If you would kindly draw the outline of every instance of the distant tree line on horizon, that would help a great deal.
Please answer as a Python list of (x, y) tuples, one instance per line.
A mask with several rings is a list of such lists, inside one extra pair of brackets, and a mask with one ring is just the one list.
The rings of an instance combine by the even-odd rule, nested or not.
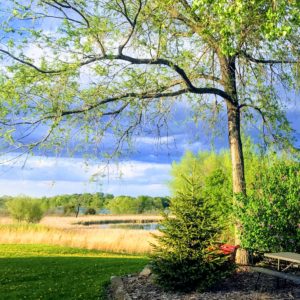
[(113, 194), (99, 192), (95, 193), (71, 194), (60, 195), (49, 197), (34, 198), (22, 195), (18, 196), (0, 196), (0, 214), (7, 214), (9, 205), (8, 202), (15, 201), (27, 201), (40, 202), (40, 205), (43, 211), (49, 214), (60, 214), (67, 215), (90, 214), (106, 213), (119, 214), (134, 214), (153, 213), (157, 213), (167, 208), (168, 208), (170, 199), (167, 197), (154, 197), (143, 195), (137, 197), (125, 196), (114, 196)]

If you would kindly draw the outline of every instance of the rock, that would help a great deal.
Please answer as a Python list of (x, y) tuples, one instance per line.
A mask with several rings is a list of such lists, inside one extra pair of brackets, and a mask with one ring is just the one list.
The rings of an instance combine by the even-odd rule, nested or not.
[(122, 285), (123, 285), (123, 281), (122, 281), (121, 277), (115, 276), (111, 276), (111, 285), (113, 288), (117, 288)]
[(124, 285), (121, 277), (116, 276), (112, 276), (111, 279), (111, 287), (110, 285), (111, 293), (111, 298), (114, 300), (131, 300), (133, 299), (129, 296), (124, 287)]
[(149, 265), (148, 265), (146, 266), (145, 266), (143, 270), (139, 273), (139, 277), (149, 277), (152, 273), (152, 272)]
[(156, 278), (155, 274), (152, 273), (149, 277), (149, 281), (153, 283), (155, 283), (156, 279)]

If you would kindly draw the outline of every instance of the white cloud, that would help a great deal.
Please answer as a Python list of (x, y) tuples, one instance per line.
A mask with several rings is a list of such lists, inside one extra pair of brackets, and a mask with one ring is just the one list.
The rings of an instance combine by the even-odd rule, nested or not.
[[(98, 162), (87, 162), (83, 159), (79, 158), (65, 158), (43, 157), (30, 157), (24, 166), (22, 161), (8, 162), (0, 166), (0, 195), (10, 195), (27, 194), (33, 196), (43, 196), (68, 193), (94, 192), (98, 191), (109, 192), (118, 195), (123, 194), (134, 195), (144, 194), (156, 196), (168, 194), (167, 182), (170, 180), (170, 164), (164, 164), (133, 161), (121, 162), (117, 164), (106, 165)], [(91, 180), (95, 174), (99, 175), (95, 181)]]

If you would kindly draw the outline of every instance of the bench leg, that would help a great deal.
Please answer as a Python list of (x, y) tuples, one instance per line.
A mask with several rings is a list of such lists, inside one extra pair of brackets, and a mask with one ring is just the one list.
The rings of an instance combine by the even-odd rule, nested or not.
[(255, 290), (257, 290), (258, 284), (261, 274), (262, 273), (258, 273), (258, 274), (255, 285)]
[(284, 279), (280, 280), (280, 278), (276, 278), (277, 280), (276, 284), (276, 288), (279, 289), (281, 287), (286, 287), (287, 281), (288, 280)]

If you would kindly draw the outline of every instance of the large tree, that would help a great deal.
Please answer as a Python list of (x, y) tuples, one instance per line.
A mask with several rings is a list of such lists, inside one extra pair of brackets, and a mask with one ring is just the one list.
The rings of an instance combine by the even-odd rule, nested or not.
[[(113, 0), (8, 0), (2, 5), (1, 16), (2, 21), (0, 52), (2, 56), (1, 95), (1, 134), (17, 149), (27, 151), (52, 141), (56, 147), (76, 129), (85, 132), (88, 142), (98, 143), (103, 136), (113, 133), (116, 144), (113, 150), (117, 155), (124, 141), (149, 120), (158, 125), (164, 122), (174, 100), (190, 102), (196, 117), (205, 116), (215, 117), (222, 108), (227, 111), (228, 133), (232, 161), (233, 193), (246, 193), (241, 135), (241, 124), (260, 115), (263, 129), (275, 141), (285, 145), (291, 142), (290, 127), (284, 112), (288, 96), (283, 92), (298, 88), (300, 45), (298, 40), (300, 19), (299, 2), (295, 0), (193, 0)], [(45, 135), (28, 142), (28, 135), (38, 128)]]

